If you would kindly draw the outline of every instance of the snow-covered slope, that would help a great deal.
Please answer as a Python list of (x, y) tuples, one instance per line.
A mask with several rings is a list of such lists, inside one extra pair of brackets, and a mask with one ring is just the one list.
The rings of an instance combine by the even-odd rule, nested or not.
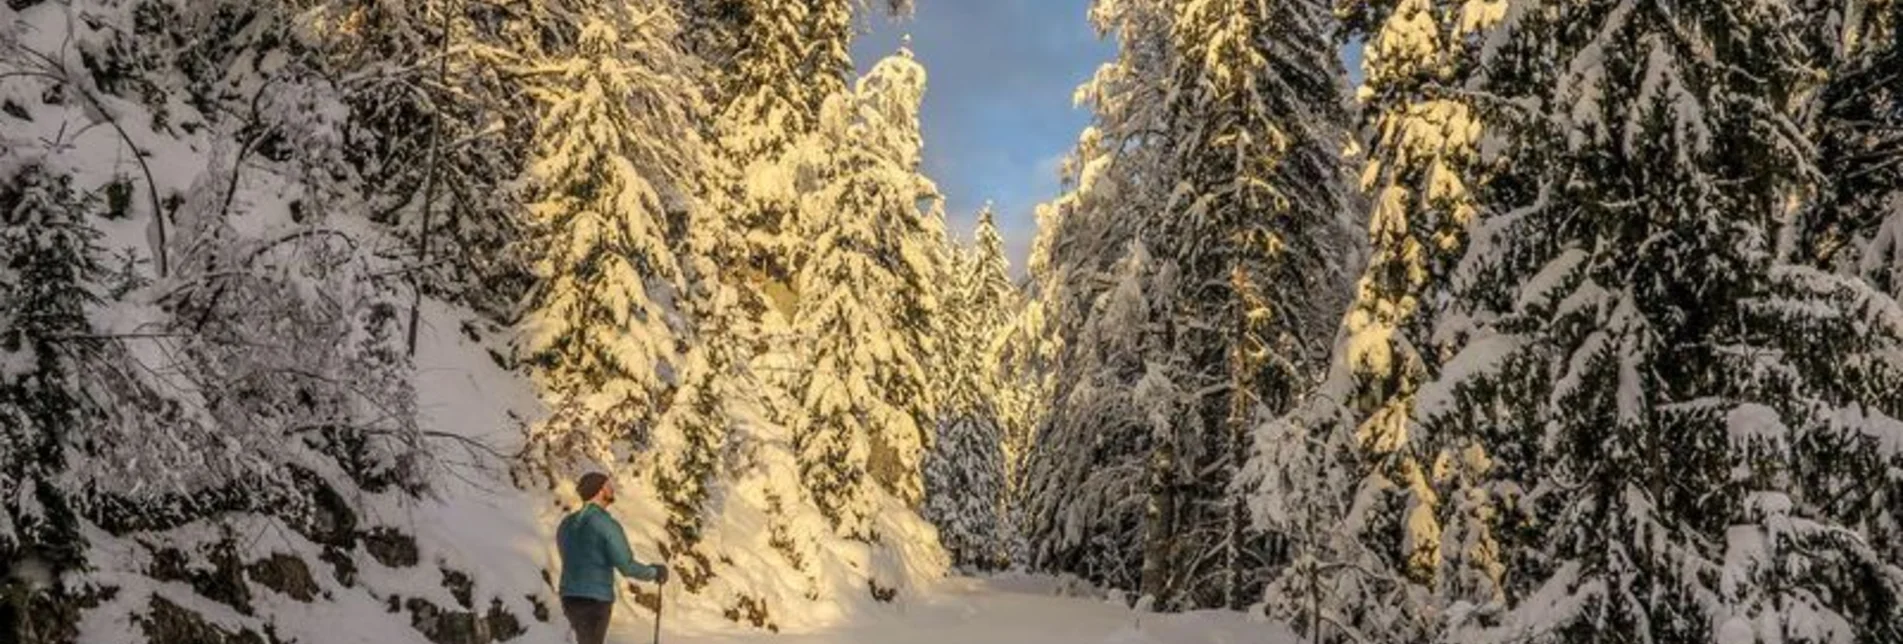
[[(885, 545), (870, 545), (837, 539), (817, 516), (786, 513), (790, 519), (777, 519), (769, 509), (773, 492), (797, 480), (787, 461), (773, 457), (787, 448), (783, 429), (757, 422), (748, 435), (760, 464), (716, 491), (707, 522), (707, 552), (717, 553), (714, 579), (698, 594), (670, 588), (669, 611), (685, 623), (715, 623), (771, 631), (813, 630), (890, 610), (890, 604), (873, 599), (868, 584), (898, 590), (899, 604), (929, 593), (946, 571), (933, 528), (892, 501), (877, 517)], [(559, 481), (554, 490), (517, 490), (506, 470), (522, 447), (523, 427), (545, 413), (528, 380), (489, 357), (496, 348), (480, 330), (484, 324), (475, 314), (436, 302), (426, 306), (416, 362), (419, 413), (425, 432), (457, 438), (438, 447), (449, 448), (438, 496), (410, 512), (420, 543), (489, 566), (475, 578), (479, 586), (537, 591), (551, 607), (558, 603), (539, 575), (559, 572), (552, 531), (562, 514), (577, 503), (569, 483)], [(610, 510), (622, 521), (637, 555), (642, 561), (662, 561), (665, 515), (651, 482), (649, 456), (636, 454), (629, 463), (611, 466), (622, 499)], [(792, 537), (809, 559), (794, 565), (774, 543), (780, 534)], [(645, 605), (653, 600), (649, 585), (627, 598)]]
[(104, 602), (81, 612), (76, 642), (105, 644), (171, 638), (181, 641), (238, 641), (261, 632), (285, 642), (408, 644), (497, 641), (552, 642), (561, 639), (554, 599), (541, 574), (548, 563), (544, 510), (549, 502), (511, 487), (504, 458), (520, 441), (519, 418), (534, 415), (537, 403), (518, 380), (489, 361), (461, 331), (470, 316), (444, 305), (428, 302), (417, 355), (420, 422), (441, 455), (430, 492), (423, 497), (363, 494), (345, 501), (352, 507), (349, 534), (363, 543), (362, 549), (340, 549), (288, 529), (281, 519), (247, 513), (216, 515), (178, 528), (115, 534), (93, 527), (85, 531), (91, 570), (66, 583), (110, 590)]
[[(563, 482), (591, 467), (614, 470), (626, 499), (616, 509), (643, 559), (661, 559), (665, 520), (654, 486), (655, 456), (635, 449), (609, 462), (556, 465), (520, 456), (545, 397), (512, 362), (514, 331), (494, 322), (521, 292), (507, 285), (506, 244), (487, 239), (491, 262), (459, 262), (476, 217), (510, 205), (459, 203), (430, 230), (426, 191), (390, 178), (419, 163), (415, 140), (390, 140), (430, 119), (378, 111), (365, 77), (400, 71), (352, 59), (354, 49), (311, 53), (356, 18), (285, 3), (78, 0), (0, 6), (0, 211), (0, 334), (24, 330), (0, 348), (0, 596), (0, 632), (38, 642), (419, 642), (549, 641), (559, 633), (549, 531), (572, 501)], [(712, 580), (696, 594), (674, 600), (680, 614), (768, 629), (818, 628), (885, 605), (874, 594), (906, 600), (945, 574), (933, 528), (887, 497), (871, 499), (879, 545), (839, 539), (804, 495), (786, 428), (752, 420), (737, 426), (700, 526)], [(414, 352), (406, 344), (406, 320), (416, 290), (425, 290)], [(457, 171), (507, 173), (512, 166), (483, 158)], [(412, 231), (436, 238), (438, 252), (419, 260)], [(367, 140), (388, 144), (404, 154), (365, 159)], [(457, 273), (478, 263), (504, 286)], [(34, 283), (48, 274), (67, 276), (56, 291)], [(489, 302), (482, 315), (447, 300)]]

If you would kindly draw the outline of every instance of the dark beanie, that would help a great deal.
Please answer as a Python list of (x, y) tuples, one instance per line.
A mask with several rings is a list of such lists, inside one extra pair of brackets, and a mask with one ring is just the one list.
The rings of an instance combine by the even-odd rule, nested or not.
[(605, 474), (598, 472), (589, 472), (580, 477), (576, 485), (576, 491), (582, 501), (586, 502), (594, 498), (608, 482), (608, 478)]

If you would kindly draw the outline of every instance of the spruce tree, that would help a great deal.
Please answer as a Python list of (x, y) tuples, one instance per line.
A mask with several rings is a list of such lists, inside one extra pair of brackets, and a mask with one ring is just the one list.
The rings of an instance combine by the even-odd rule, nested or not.
[(1644, 6), (1604, 2), (1511, 16), (1491, 38), (1482, 91), (1520, 108), (1496, 112), (1507, 134), (1483, 198), (1487, 213), (1457, 271), (1456, 311), (1438, 332), (1453, 345), (1436, 381), (1422, 388), (1414, 416), (1424, 432), (1463, 441), (1435, 470), (1448, 479), (1444, 525), (1479, 527), (1442, 540), (1450, 636), (1465, 641), (1569, 641), (1607, 637), (1649, 641), (1887, 641), (1896, 638), (1903, 572), (1883, 551), (1895, 541), (1895, 512), (1894, 481), (1899, 331), (1896, 301), (1862, 281), (1820, 269), (1802, 248), (1805, 196), (1819, 194), (1817, 149), (1797, 124), (1819, 64), (1803, 39), (1815, 15), (1779, 4)]
[[(972, 300), (986, 302), (978, 306), (979, 316), (978, 326), (984, 330), (982, 360), (987, 374), (993, 378), (993, 397), (1001, 445), (1002, 494), (1006, 526), (1012, 525), (1010, 507), (1015, 506), (1024, 463), (1043, 402), (1037, 385), (1041, 376), (1035, 356), (1034, 337), (1029, 333), (1026, 315), (1029, 302), (1019, 283), (1014, 282), (1004, 243), (991, 205), (987, 204), (980, 214), (974, 236)], [(1016, 539), (1014, 534), (1006, 534), (1005, 539)], [(1007, 533), (1016, 531), (1007, 527)]]
[(1002, 513), (1004, 549), (1009, 560), (1017, 562), (1022, 539), (1021, 512), (1026, 466), (1037, 427), (1044, 413), (1048, 399), (1042, 385), (1047, 374), (1034, 311), (1035, 303), (1026, 291), (1026, 282), (1012, 278), (1005, 247), (988, 203), (979, 223), (976, 236), (979, 270), (989, 274), (995, 285), (1008, 289), (1001, 298), (989, 351), (997, 377), (996, 396), (1000, 429), (1002, 468)]
[(925, 462), (926, 500), (921, 513), (939, 527), (941, 541), (958, 565), (976, 569), (995, 569), (1005, 562), (1004, 506), (1006, 489), (1005, 418), (1007, 400), (1002, 389), (1001, 361), (996, 348), (1007, 331), (1006, 307), (1015, 294), (1007, 279), (1002, 247), (989, 206), (980, 213), (973, 247), (952, 246), (949, 288), (943, 304), (944, 353), (936, 366), (942, 403), (934, 445)]
[(808, 367), (797, 390), (805, 412), (795, 425), (795, 441), (806, 486), (840, 534), (856, 538), (874, 538), (870, 525), (876, 484), (906, 504), (916, 504), (923, 496), (921, 461), (930, 448), (938, 401), (929, 381), (939, 331), (937, 294), (943, 281), (943, 231), (935, 187), (919, 173), (920, 149), (917, 114), (926, 74), (906, 50), (881, 62), (858, 83), (853, 94), (829, 101), (816, 149), (831, 153), (807, 161), (821, 188), (805, 196), (801, 209), (811, 217), (802, 230), (813, 242), (813, 254), (797, 273), (798, 304), (793, 325), (798, 336), (807, 340)]
[(1170, 185), (1164, 183), (1162, 147), (1154, 142), (1164, 126), (1165, 95), (1158, 81), (1170, 67), (1167, 51), (1150, 45), (1167, 39), (1167, 5), (1156, 0), (1119, 0), (1094, 3), (1090, 16), (1099, 33), (1118, 37), (1118, 55), (1077, 92), (1079, 100), (1093, 108), (1093, 125), (1082, 133), (1065, 169), (1068, 192), (1041, 208), (1030, 268), (1036, 302), (1033, 315), (1040, 358), (1050, 366), (1044, 387), (1050, 401), (1025, 464), (1021, 513), (1029, 565), (1041, 570), (1070, 573), (1102, 586), (1131, 589), (1141, 584), (1143, 523), (1148, 494), (1142, 483), (1153, 433), (1131, 398), (1153, 339), (1130, 320), (1140, 308), (1147, 321), (1149, 305), (1126, 301), (1112, 307), (1115, 297), (1141, 299), (1156, 268), (1147, 255), (1139, 262), (1133, 249), (1144, 241), (1141, 223), (1164, 203)]
[(716, 0), (682, 3), (688, 45), (706, 63), (708, 96), (714, 112), (707, 129), (719, 171), (707, 182), (707, 203), (736, 230), (741, 245), (720, 261), (742, 309), (729, 316), (747, 336), (734, 340), (750, 346), (749, 365), (756, 367), (757, 394), (769, 420), (788, 429), (804, 423), (801, 375), (810, 348), (790, 327), (799, 299), (797, 267), (815, 241), (804, 234), (799, 219), (805, 197), (820, 189), (818, 176), (805, 170), (816, 165), (815, 159), (829, 154), (828, 138), (819, 134), (823, 106), (830, 98), (848, 95), (853, 65), (849, 57), (853, 3), (848, 0)]
[(606, 460), (615, 442), (647, 437), (663, 397), (674, 384), (680, 312), (670, 303), (681, 289), (681, 269), (667, 238), (669, 208), (693, 197), (690, 174), (698, 154), (691, 120), (696, 100), (681, 57), (670, 41), (673, 24), (664, 7), (641, 14), (631, 7), (611, 5), (590, 13), (570, 51), (543, 62), (550, 80), (533, 91), (547, 107), (540, 125), (540, 144), (529, 167), (536, 184), (536, 199), (528, 211), (535, 271), (542, 281), (533, 292), (521, 352), (557, 411), (536, 431), (539, 444), (557, 454), (582, 454)]
[(1170, 257), (1181, 271), (1171, 332), (1178, 360), (1189, 366), (1187, 389), (1199, 392), (1181, 433), (1195, 455), (1171, 480), (1151, 482), (1159, 489), (1179, 488), (1185, 496), (1176, 534), (1158, 536), (1186, 542), (1175, 547), (1186, 555), (1216, 551), (1217, 556), (1174, 559), (1170, 587), (1180, 605), (1240, 607), (1260, 597), (1261, 535), (1250, 529), (1243, 495), (1235, 487), (1259, 412), (1280, 415), (1316, 378), (1324, 349), (1345, 304), (1347, 258), (1352, 256), (1344, 214), (1345, 175), (1337, 157), (1346, 140), (1339, 63), (1333, 52), (1328, 7), (1322, 2), (1175, 2), (1168, 45), (1175, 54), (1168, 111), (1168, 172), (1175, 182), (1170, 199), (1151, 230), (1156, 253)]
[[(1313, 2), (1101, 2), (1092, 10), (1102, 29), (1117, 31), (1122, 53), (1079, 95), (1094, 101), (1099, 123), (1079, 146), (1077, 193), (1052, 205), (1033, 265), (1040, 297), (1035, 312), (1058, 336), (1050, 427), (1038, 449), (1064, 450), (1073, 437), (1120, 448), (1089, 462), (1108, 472), (1142, 471), (1145, 520), (1118, 556), (1140, 558), (1142, 578), (1109, 583), (1138, 588), (1165, 607), (1240, 606), (1258, 597), (1266, 536), (1251, 527), (1240, 478), (1259, 413), (1283, 413), (1319, 374), (1326, 344), (1345, 301), (1342, 286), (1354, 255), (1344, 216), (1347, 200), (1339, 157), (1346, 126), (1327, 6)], [(1112, 282), (1102, 274), (1131, 239), (1141, 240), (1149, 260), (1145, 287), (1159, 328), (1142, 336), (1157, 365), (1109, 372), (1088, 368), (1082, 352), (1100, 351), (1072, 330), (1094, 326), (1094, 299)], [(1071, 427), (1075, 414), (1142, 391), (1146, 399), (1117, 402), (1128, 420)], [(1046, 480), (1034, 484), (1032, 506), (1049, 502), (1035, 497), (1062, 488)], [(1030, 526), (1046, 540), (1054, 526)], [(1083, 387), (1085, 377), (1121, 379), (1091, 384)], [(1102, 427), (1121, 427), (1102, 440)], [(1059, 472), (1072, 465), (1049, 461)]]
[(1357, 91), (1368, 138), (1360, 186), (1370, 199), (1366, 221), (1369, 254), (1335, 344), (1328, 378), (1293, 411), (1262, 426), (1248, 480), (1258, 486), (1252, 512), (1265, 529), (1281, 534), (1284, 561), (1268, 579), (1267, 609), (1313, 637), (1329, 641), (1418, 641), (1430, 637), (1438, 611), (1448, 491), (1441, 477), (1460, 450), (1460, 436), (1424, 434), (1413, 421), (1422, 390), (1442, 368), (1448, 339), (1437, 333), (1453, 284), (1453, 272), (1480, 213), (1482, 115), (1459, 88), (1472, 71), (1472, 47), (1501, 16), (1505, 4), (1481, 0), (1373, 0), (1348, 4), (1341, 13), (1348, 36), (1364, 40), (1364, 84)]
[[(70, 179), (30, 164), (0, 182), (0, 321), (0, 499), (0, 561), (9, 566), (32, 559), (62, 572), (82, 564), (84, 544), (78, 533), (73, 494), (56, 483), (66, 466), (69, 448), (86, 443), (86, 432), (102, 414), (87, 397), (80, 381), (88, 361), (100, 355), (105, 340), (96, 338), (87, 314), (100, 302), (96, 282), (105, 271), (99, 260), (98, 232), (87, 224), (85, 204), (73, 191)], [(9, 586), (21, 580), (13, 578), (0, 588), (24, 593)]]

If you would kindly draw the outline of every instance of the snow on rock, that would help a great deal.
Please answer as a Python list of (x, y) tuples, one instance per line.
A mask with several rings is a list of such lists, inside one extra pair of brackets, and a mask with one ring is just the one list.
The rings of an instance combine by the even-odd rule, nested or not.
[[(422, 498), (366, 493), (354, 499), (358, 535), (391, 534), (386, 556), (372, 546), (338, 555), (273, 518), (247, 514), (200, 521), (170, 530), (117, 535), (89, 526), (84, 536), (90, 547), (91, 570), (66, 581), (117, 589), (101, 606), (85, 611), (78, 626), (79, 643), (142, 641), (163, 604), (183, 609), (172, 615), (230, 632), (271, 632), (283, 640), (335, 644), (428, 644), (432, 638), (417, 628), (419, 616), (450, 613), (473, 614), (472, 628), (498, 629), (500, 614), (521, 630), (511, 642), (555, 642), (564, 637), (558, 602), (542, 575), (556, 572), (546, 501), (512, 486), (500, 456), (520, 449), (521, 423), (542, 413), (525, 381), (487, 358), (485, 344), (469, 337), (476, 319), (472, 313), (433, 301), (425, 301), (416, 362), (419, 420), (434, 442), (435, 464), (430, 492)], [(181, 573), (168, 573), (162, 552), (201, 554), (229, 547), (233, 566), (184, 558)], [(200, 580), (205, 577), (224, 585), (209, 598)], [(181, 574), (202, 575), (188, 583), (174, 579)], [(268, 582), (273, 572), (290, 576)]]

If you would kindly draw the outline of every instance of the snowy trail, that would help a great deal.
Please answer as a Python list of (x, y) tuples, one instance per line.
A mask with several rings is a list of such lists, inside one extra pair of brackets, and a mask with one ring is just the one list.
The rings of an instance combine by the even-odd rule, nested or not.
[[(1141, 614), (1097, 598), (1053, 596), (1047, 583), (1029, 580), (991, 580), (957, 579), (947, 581), (931, 595), (816, 632), (775, 634), (724, 630), (701, 630), (668, 622), (661, 639), (668, 644), (1293, 644), (1297, 639), (1280, 625), (1251, 620), (1236, 613), (1208, 612), (1173, 615)], [(648, 644), (652, 639), (652, 623), (646, 614), (618, 621), (609, 639), (612, 644)]]

